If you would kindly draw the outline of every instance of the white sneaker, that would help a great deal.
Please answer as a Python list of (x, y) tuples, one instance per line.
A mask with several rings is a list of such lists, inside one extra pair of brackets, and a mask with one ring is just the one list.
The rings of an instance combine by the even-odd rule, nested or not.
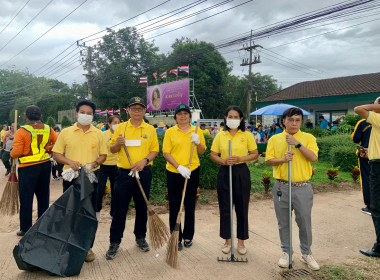
[(301, 261), (302, 262), (307, 264), (310, 269), (315, 270), (319, 270), (320, 268), (320, 267), (313, 257), (314, 256), (310, 255), (303, 254), (300, 259)]
[(228, 245), (225, 243), (222, 248), (222, 252), (225, 254), (226, 254), (230, 253), (231, 249), (231, 245)]
[(288, 268), (289, 264), (289, 254), (285, 252), (283, 252), (281, 257), (280, 258), (278, 262), (278, 266), (282, 268)]

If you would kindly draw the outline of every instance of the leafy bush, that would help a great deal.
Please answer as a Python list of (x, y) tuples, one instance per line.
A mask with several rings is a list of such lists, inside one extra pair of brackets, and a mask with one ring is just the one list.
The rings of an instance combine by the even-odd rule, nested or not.
[(331, 131), (322, 129), (323, 128), (317, 127), (315, 127), (311, 129), (300, 129), (303, 131), (307, 133), (309, 133), (318, 138), (319, 137), (324, 137), (330, 135), (331, 135)]
[(355, 153), (355, 148), (350, 145), (344, 145), (340, 146), (335, 146), (331, 148), (332, 163), (335, 167), (339, 165), (343, 171), (351, 171), (353, 167), (357, 164), (357, 157)]
[(350, 113), (346, 115), (343, 122), (344, 122), (344, 124), (350, 125), (354, 127), (356, 126), (354, 125), (356, 125), (358, 121), (362, 119), (359, 115)]
[(62, 129), (68, 127), (72, 125), (72, 123), (68, 117), (67, 116), (63, 116), (61, 123), (61, 127)]
[(199, 184), (201, 188), (208, 189), (216, 189), (217, 181), (217, 176), (219, 169), (220, 165), (214, 162), (210, 159), (211, 148), (213, 140), (212, 136), (206, 135), (205, 134), (205, 139), (207, 148), (204, 154), (199, 156), (200, 160), (200, 182)]
[(54, 119), (52, 117), (48, 117), (48, 118), (46, 122), (47, 126), (48, 125), (52, 128), (54, 128), (56, 124)]
[[(345, 134), (335, 134), (337, 135), (326, 136), (328, 137), (317, 138), (317, 143), (319, 148), (319, 152), (318, 154), (319, 160), (327, 161), (328, 162), (332, 162), (333, 158), (333, 156), (331, 151), (333, 147), (343, 148), (343, 147), (347, 148), (347, 152), (348, 151), (350, 150), (353, 155), (355, 155), (356, 144), (354, 144), (349, 135)], [(347, 168), (352, 168), (352, 163), (349, 167)], [(342, 166), (344, 165), (339, 163), (338, 165)]]

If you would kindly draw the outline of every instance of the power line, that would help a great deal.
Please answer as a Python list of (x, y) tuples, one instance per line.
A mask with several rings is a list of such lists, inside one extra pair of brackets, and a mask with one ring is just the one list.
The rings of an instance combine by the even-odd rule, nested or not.
[(59, 21), (53, 26), (45, 32), (39, 37), (23, 49), (20, 51), (10, 59), (6, 62), (0, 65), (0, 67), (1, 67), (12, 60), (23, 52), (35, 43), (49, 32), (59, 24), (73, 13), (78, 9), (85, 3), (89, 0), (84, 0), (83, 2), (68, 14)]
[[(44, 11), (54, 0), (52, 0), (46, 4), (30, 21), (13, 37), (0, 49), (0, 52), (10, 43), (25, 29), (28, 25)], [(2, 66), (1, 64), (0, 67)]]
[(31, 0), (28, 0), (23, 6), (10, 21), (0, 32), (0, 36), (4, 30), (8, 27), (19, 14)]

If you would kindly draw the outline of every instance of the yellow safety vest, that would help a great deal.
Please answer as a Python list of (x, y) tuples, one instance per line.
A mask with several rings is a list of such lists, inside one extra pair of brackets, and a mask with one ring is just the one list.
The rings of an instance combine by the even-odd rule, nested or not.
[[(32, 152), (32, 155), (28, 156), (23, 156), (19, 158), (19, 162), (23, 164), (25, 163), (29, 163), (41, 161), (48, 159), (49, 159), (49, 154), (46, 152), (45, 147), (49, 140), (51, 131), (49, 126), (45, 124), (43, 129), (36, 129), (29, 125), (28, 125), (21, 127), (27, 130), (31, 135), (32, 138), (30, 148)], [(39, 146), (38, 145), (38, 138), (39, 134), (43, 136), (42, 140)]]

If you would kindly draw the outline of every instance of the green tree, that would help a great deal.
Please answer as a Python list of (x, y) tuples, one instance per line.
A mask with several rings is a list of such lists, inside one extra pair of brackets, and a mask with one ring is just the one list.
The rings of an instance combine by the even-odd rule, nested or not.
[(135, 96), (146, 97), (146, 85), (139, 85), (138, 80), (140, 76), (153, 72), (153, 67), (160, 58), (157, 54), (158, 48), (154, 46), (154, 43), (150, 43), (144, 40), (142, 36), (138, 34), (134, 28), (128, 27), (117, 31), (113, 31), (103, 37), (103, 41), (97, 44), (94, 50), (94, 55), (98, 57), (95, 66), (95, 73), (93, 81), (94, 86), (93, 91), (94, 99), (98, 107), (109, 108), (117, 108), (127, 105), (131, 97)]
[(55, 127), (56, 123), (55, 121), (52, 117), (48, 117), (46, 123), (48, 125), (53, 128)]
[(173, 51), (169, 54), (167, 59), (168, 63), (167, 69), (171, 68), (175, 68), (179, 65), (190, 65), (190, 75), (194, 80), (194, 91), (205, 118), (215, 118), (222, 117), (223, 113), (221, 108), (225, 108), (228, 103), (224, 89), (231, 68), (229, 63), (224, 58), (215, 48), (213, 44), (202, 41), (192, 40), (188, 38), (175, 39), (177, 40), (172, 44)]
[(67, 116), (63, 116), (61, 123), (61, 127), (62, 129), (68, 127), (72, 125), (72, 123), (68, 117)]

